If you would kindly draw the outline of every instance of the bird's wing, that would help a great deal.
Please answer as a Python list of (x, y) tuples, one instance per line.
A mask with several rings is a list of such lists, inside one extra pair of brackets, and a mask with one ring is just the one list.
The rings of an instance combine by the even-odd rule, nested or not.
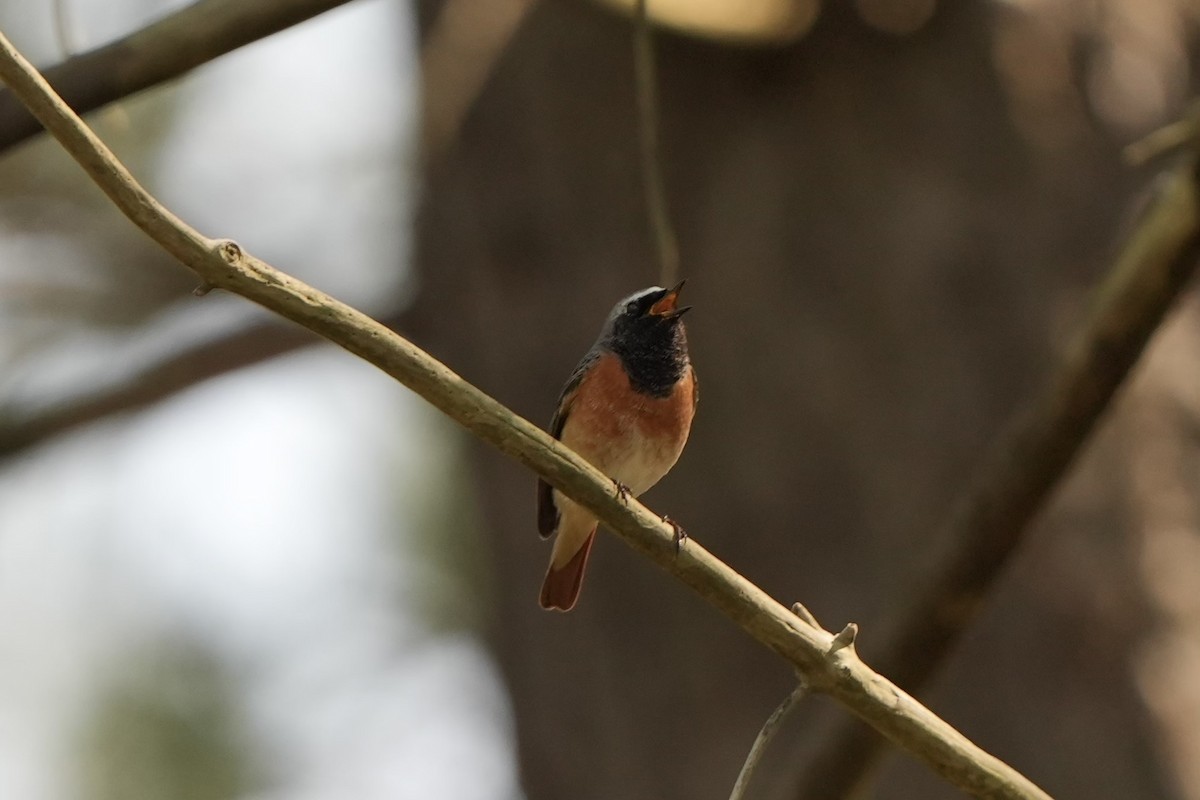
[[(561, 440), (562, 432), (581, 382), (600, 355), (595, 351), (591, 351), (578, 364), (561, 391), (549, 428), (550, 434), (556, 439)], [(538, 531), (542, 538), (547, 538), (555, 531), (558, 521), (558, 511), (554, 503), (552, 487), (540, 477), (537, 484), (537, 523)]]

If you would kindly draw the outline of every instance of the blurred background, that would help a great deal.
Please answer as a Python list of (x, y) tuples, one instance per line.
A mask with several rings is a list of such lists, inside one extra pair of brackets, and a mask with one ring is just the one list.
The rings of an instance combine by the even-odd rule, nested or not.
[[(725, 798), (757, 729), (793, 683), (787, 666), (610, 536), (599, 541), (580, 606), (568, 616), (542, 613), (535, 597), (549, 549), (535, 536), (532, 475), (468, 437), (377, 371), (230, 296), (193, 296), (196, 280), (121, 219), (54, 143), (43, 137), (0, 153), (0, 798), (254, 798)], [(936, 546), (937, 524), (1002, 424), (1048, 376), (1153, 171), (1122, 166), (1120, 147), (1181, 113), (1196, 80), (1199, 4), (1191, 0), (853, 0), (655, 0), (665, 178), (688, 283), (690, 340), (704, 390), (691, 442), (678, 467), (644, 500), (782, 602), (803, 600), (830, 629), (858, 621), (863, 659)], [(616, 298), (657, 281), (638, 164), (630, 23), (617, 0), (357, 0), (88, 117), (103, 138), (167, 205), (208, 235), (233, 238), (272, 263), (383, 319), (520, 414), (546, 423), (559, 388)], [(1058, 797), (1200, 799), (1200, 305), (1192, 293), (1180, 304), (927, 699), (952, 724)], [(0, 0), (0, 29), (42, 67), (125, 35), (187, 3), (156, 0)], [(755, 797), (794, 798), (813, 752), (841, 710), (816, 699), (786, 725), (755, 780)], [(917, 763), (891, 755), (869, 794), (876, 798), (958, 797)]]

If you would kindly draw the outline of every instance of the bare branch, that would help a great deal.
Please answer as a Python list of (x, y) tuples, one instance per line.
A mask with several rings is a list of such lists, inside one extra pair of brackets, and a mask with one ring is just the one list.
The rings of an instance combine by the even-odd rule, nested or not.
[[(179, 76), (200, 65), (250, 43), (269, 36), (348, 2), (344, 0), (199, 0), (116, 41), (71, 58), (44, 70), (44, 76), (73, 109), (82, 114)], [(491, 73), (494, 63), (536, 0), (447, 0), (422, 49), (422, 150), (426, 158), (436, 159), (454, 136)], [(0, 152), (42, 131), (40, 124), (11, 93), (0, 89)], [(69, 51), (68, 23), (62, 6), (67, 0), (55, 0), (55, 19), (61, 46)]]
[(729, 800), (744, 800), (751, 779), (766, 748), (776, 733), (807, 693), (807, 687), (801, 682), (787, 696), (766, 720), (752, 745), (730, 795)]
[[(314, 336), (276, 319), (218, 336), (147, 364), (118, 383), (89, 387), (86, 392), (46, 405), (0, 406), (0, 458), (13, 455), (52, 437), (107, 416), (142, 409), (196, 383), (317, 343)], [(434, 23), (422, 50), (422, 147), (427, 161), (440, 158), (484, 85), (498, 56), (536, 0), (498, 0), (484, 5), (473, 0), (449, 0)], [(211, 0), (202, 0), (117, 42), (47, 70), (48, 77), (69, 71), (69, 89), (77, 94), (107, 79), (104, 73), (121, 63), (126, 79), (112, 100), (142, 87), (136, 76), (149, 71), (162, 48), (148, 43), (178, 35), (178, 30), (191, 30), (191, 16), (201, 11), (209, 15), (210, 35), (220, 37), (229, 26), (216, 18), (220, 11)], [(0, 149), (42, 129), (40, 123), (6, 90), (0, 87)], [(297, 14), (288, 15), (279, 4), (250, 0), (234, 8), (258, 7), (263, 14), (279, 13), (278, 28), (297, 22)], [(383, 319), (390, 328), (398, 327), (401, 315), (398, 310)], [(128, 60), (118, 61), (111, 52), (129, 46)], [(201, 284), (195, 292), (198, 297), (211, 287)], [(262, 36), (274, 32), (263, 20)], [(68, 71), (67, 66), (77, 62), (78, 70)], [(6, 110), (9, 105), (19, 110), (15, 115)], [(212, 48), (214, 58), (221, 48)], [(330, 9), (339, 3), (326, 2)]]
[(827, 693), (959, 787), (979, 797), (1040, 799), (1049, 797), (1032, 783), (980, 748), (859, 660), (851, 647), (831, 652), (832, 636), (810, 627), (695, 542), (677, 553), (673, 528), (635, 500), (623, 501), (612, 491), (612, 481), (546, 433), (495, 401), (407, 340), (359, 312), (281, 272), (243, 250), (233, 241), (210, 239), (191, 228), (157, 203), (0, 33), (0, 76), (129, 219), (209, 284), (238, 294), (306, 327), (381, 369), (481, 438), (540, 474), (551, 484), (589, 509), (624, 541), (690, 587), (757, 640), (789, 661), (813, 690)]
[[(46, 78), (73, 109), (82, 114), (178, 76), (204, 63), (348, 2), (348, 0), (200, 0), (116, 41), (70, 58), (44, 71)], [(12, 92), (0, 91), (0, 152), (40, 132), (41, 126)]]
[[(1022, 540), (1027, 527), (1063, 477), (1171, 305), (1194, 272), (1200, 255), (1200, 208), (1197, 197), (1197, 161), (1193, 153), (1159, 179), (1152, 198), (1091, 299), (1090, 313), (1073, 339), (1057, 372), (999, 439), (950, 514), (937, 538), (946, 545), (943, 553), (904, 596), (877, 661), (880, 670), (914, 693), (921, 690), (978, 614), (992, 584)], [(884, 742), (862, 727), (842, 718), (823, 736), (813, 767), (805, 770), (799, 797), (823, 800), (852, 795), (879, 756)], [(1194, 154), (1197, 134), (1194, 122), (1191, 127)]]
[(0, 458), (11, 456), (55, 436), (110, 415), (138, 410), (165, 399), (188, 387), (238, 368), (250, 366), (320, 341), (308, 331), (285, 322), (272, 319), (227, 332), (216, 338), (187, 347), (164, 358), (146, 364), (137, 372), (109, 385), (91, 386), (84, 393), (49, 404), (30, 407), (0, 404)]
[[(798, 675), (799, 681), (797, 685), (772, 713), (764, 723), (756, 737), (738, 775), (730, 795), (730, 800), (744, 800), (748, 787), (766, 748), (775, 735), (809, 691), (802, 675)], [(812, 613), (801, 603), (797, 601), (792, 606), (791, 611), (806, 624), (817, 630), (823, 630)]]

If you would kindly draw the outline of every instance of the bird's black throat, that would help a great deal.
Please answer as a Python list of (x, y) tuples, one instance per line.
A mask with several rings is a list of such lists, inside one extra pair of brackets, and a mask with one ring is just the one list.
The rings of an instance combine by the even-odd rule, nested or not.
[(605, 343), (620, 359), (632, 386), (638, 392), (657, 398), (664, 398), (670, 395), (675, 385), (683, 376), (689, 364), (686, 334), (682, 322), (675, 320), (646, 319), (644, 325), (637, 325), (634, 330), (621, 331)]

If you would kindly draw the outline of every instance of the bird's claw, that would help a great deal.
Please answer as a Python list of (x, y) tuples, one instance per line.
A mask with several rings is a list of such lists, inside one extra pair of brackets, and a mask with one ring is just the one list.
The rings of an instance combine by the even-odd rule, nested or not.
[(662, 521), (671, 526), (674, 532), (673, 541), (676, 555), (678, 555), (683, 545), (689, 537), (685, 530), (675, 521), (667, 515), (662, 515)]
[(630, 488), (625, 484), (619, 481), (614, 481), (616, 488), (616, 494), (618, 498), (627, 504), (632, 495)]

